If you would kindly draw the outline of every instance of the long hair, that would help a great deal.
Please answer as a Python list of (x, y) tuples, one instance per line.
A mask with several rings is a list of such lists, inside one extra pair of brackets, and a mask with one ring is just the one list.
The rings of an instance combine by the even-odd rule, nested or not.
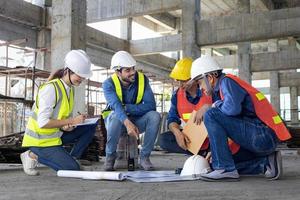
[(62, 78), (65, 74), (66, 76), (67, 70), (65, 69), (59, 69), (51, 73), (47, 80), (48, 81), (50, 81), (57, 78)]

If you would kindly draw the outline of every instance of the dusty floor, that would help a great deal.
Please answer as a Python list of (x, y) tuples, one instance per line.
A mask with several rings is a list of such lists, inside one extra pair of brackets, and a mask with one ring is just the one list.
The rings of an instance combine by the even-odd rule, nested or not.
[[(228, 183), (211, 183), (200, 181), (174, 182), (164, 183), (136, 183), (128, 181), (119, 182), (111, 181), (91, 181), (76, 179), (56, 177), (56, 173), (48, 168), (40, 168), (41, 176), (31, 177), (26, 175), (21, 171), (19, 166), (0, 165), (0, 200), (18, 199), (29, 200), (63, 199), (67, 200), (76, 199), (98, 200), (103, 199), (140, 199), (173, 199), (171, 200), (194, 199), (226, 199), (231, 200), (235, 199), (244, 200), (257, 199), (286, 200), (300, 200), (300, 157), (296, 150), (283, 151), (284, 176), (282, 180), (274, 181), (269, 181), (262, 177), (242, 177), (241, 181)], [(152, 161), (159, 170), (170, 170), (182, 166), (187, 156), (176, 154), (166, 154), (159, 152), (153, 152)], [(93, 164), (93, 169), (100, 169), (103, 162)]]

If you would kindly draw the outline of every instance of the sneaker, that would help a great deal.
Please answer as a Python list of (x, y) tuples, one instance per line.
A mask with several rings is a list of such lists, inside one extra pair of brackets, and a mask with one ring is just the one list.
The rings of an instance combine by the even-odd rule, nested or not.
[(267, 170), (266, 168), (265, 177), (268, 178), (270, 180), (276, 180), (281, 178), (283, 170), (282, 167), (282, 161), (281, 152), (279, 151), (275, 151), (275, 152), (268, 156), (269, 165), (266, 166)]
[(146, 158), (141, 158), (140, 161), (140, 168), (146, 171), (151, 171), (155, 169), (152, 163), (151, 162), (149, 157), (144, 157)]
[(239, 179), (239, 175), (237, 171), (237, 170), (232, 171), (228, 172), (227, 172), (223, 169), (221, 170), (215, 170), (209, 173), (203, 174), (201, 174), (201, 178), (202, 176), (203, 180), (210, 181), (238, 181)]
[(116, 158), (115, 156), (106, 156), (106, 159), (104, 165), (104, 170), (107, 171), (115, 171), (114, 166)]
[(28, 175), (33, 176), (39, 175), (39, 173), (35, 168), (37, 167), (38, 161), (34, 159), (33, 159), (29, 156), (30, 150), (26, 151), (24, 153), (20, 154), (20, 156), (22, 163), (24, 172)]

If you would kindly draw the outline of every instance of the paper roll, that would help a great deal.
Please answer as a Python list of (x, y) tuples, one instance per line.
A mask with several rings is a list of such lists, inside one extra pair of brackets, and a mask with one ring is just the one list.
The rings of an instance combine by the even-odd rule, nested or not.
[(112, 172), (94, 171), (80, 171), (64, 170), (60, 170), (57, 172), (57, 176), (62, 177), (78, 178), (94, 180), (114, 180), (121, 181), (125, 179), (125, 176), (120, 172)]

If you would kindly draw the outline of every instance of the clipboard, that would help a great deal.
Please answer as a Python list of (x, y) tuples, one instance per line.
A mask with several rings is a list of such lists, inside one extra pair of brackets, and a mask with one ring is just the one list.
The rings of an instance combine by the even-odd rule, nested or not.
[(97, 123), (97, 121), (101, 118), (97, 117), (94, 117), (96, 118), (89, 118), (84, 120), (84, 122), (76, 125), (77, 126), (92, 125)]
[(190, 141), (191, 142), (187, 144), (187, 150), (188, 150), (195, 155), (198, 154), (199, 151), (204, 142), (208, 135), (207, 129), (206, 128), (203, 121), (200, 125), (197, 125), (194, 121), (193, 123), (196, 112), (195, 109), (191, 114), (190, 118), (187, 122), (182, 131), (189, 139)]

